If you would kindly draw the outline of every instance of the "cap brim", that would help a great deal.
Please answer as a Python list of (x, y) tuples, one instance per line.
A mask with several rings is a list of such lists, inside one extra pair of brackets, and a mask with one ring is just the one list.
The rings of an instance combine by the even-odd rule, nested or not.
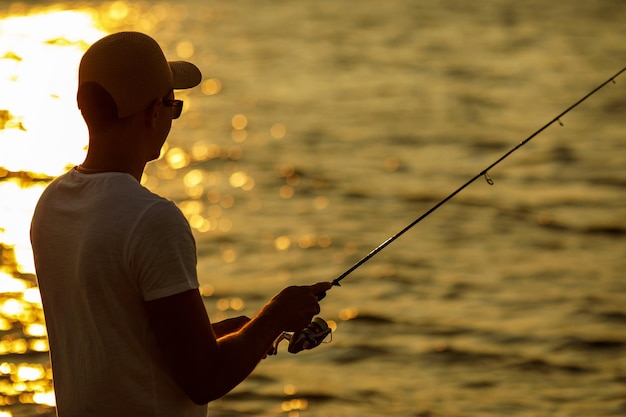
[(173, 89), (188, 89), (196, 86), (201, 82), (202, 78), (201, 71), (193, 64), (185, 61), (170, 61), (169, 63), (173, 76)]

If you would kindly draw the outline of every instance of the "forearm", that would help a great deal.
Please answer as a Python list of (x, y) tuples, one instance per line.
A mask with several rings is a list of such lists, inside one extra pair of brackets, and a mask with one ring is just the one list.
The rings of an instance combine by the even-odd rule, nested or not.
[(267, 354), (276, 338), (282, 333), (282, 327), (278, 320), (262, 311), (237, 332), (229, 334), (217, 340), (219, 352), (215, 359), (215, 370), (221, 371), (219, 377), (212, 378), (220, 383), (213, 387), (209, 390), (218, 398), (230, 391), (247, 377)]
[(220, 321), (221, 322), (211, 323), (211, 326), (216, 338), (220, 338), (232, 333), (239, 331), (244, 325), (250, 321), (249, 317), (243, 316), (238, 316), (240, 317), (231, 318)]
[(196, 403), (203, 404), (219, 398), (224, 395), (246, 378), (260, 361), (270, 350), (272, 344), (283, 331), (301, 331), (320, 310), (315, 295), (330, 288), (331, 283), (321, 283), (313, 286), (288, 287), (272, 299), (251, 321), (247, 322), (247, 318), (236, 318), (215, 326), (221, 330), (228, 326), (234, 329), (237, 325), (241, 328), (222, 337), (216, 337), (202, 300), (198, 292), (194, 290), (147, 302), (146, 307), (156, 336), (173, 376), (185, 393)]

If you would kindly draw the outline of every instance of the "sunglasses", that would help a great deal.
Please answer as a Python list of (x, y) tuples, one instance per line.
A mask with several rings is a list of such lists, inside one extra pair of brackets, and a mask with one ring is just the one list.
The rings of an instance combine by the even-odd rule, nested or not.
[(183, 105), (183, 101), (174, 99), (163, 98), (162, 101), (165, 106), (170, 107), (173, 109), (172, 119), (176, 119), (179, 118), (182, 112)]

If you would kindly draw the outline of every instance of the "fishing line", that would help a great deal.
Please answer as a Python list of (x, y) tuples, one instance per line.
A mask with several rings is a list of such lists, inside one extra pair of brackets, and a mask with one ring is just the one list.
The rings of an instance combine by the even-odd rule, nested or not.
[[(489, 171), (550, 126), (557, 122), (562, 126), (561, 118), (597, 92), (609, 83), (615, 83), (615, 79), (626, 70), (626, 66), (588, 93), (535, 132), (504, 154), (498, 159), (477, 174), (407, 226), (389, 238), (332, 281), (332, 286), (341, 286), (340, 281), (369, 260), (413, 227), (482, 176), (489, 185), (494, 185), (493, 179), (489, 176)], [(288, 352), (297, 353), (303, 350), (308, 350), (319, 346), (332, 331), (326, 322), (318, 316), (302, 331), (293, 333), (283, 332), (274, 342), (268, 354), (275, 356), (278, 352), (278, 346), (282, 340), (289, 340)], [(317, 295), (317, 299), (322, 300), (326, 295), (326, 291)]]
[[(493, 181), (489, 175), (489, 171), (509, 156), (553, 124), (557, 122), (562, 126), (561, 118), (611, 82), (615, 84), (615, 79), (626, 70), (626, 66), (619, 71), (573, 104), (535, 132), (504, 154), (498, 159), (473, 177), (418, 218), (401, 230), (389, 238), (357, 262), (351, 267), (332, 281), (333, 286), (341, 286), (340, 281), (350, 274), (377, 254), (393, 242), (459, 193), (479, 178), (483, 177), (489, 185), (493, 185)], [(327, 294), (323, 293), (318, 295), (318, 299), (322, 299)]]

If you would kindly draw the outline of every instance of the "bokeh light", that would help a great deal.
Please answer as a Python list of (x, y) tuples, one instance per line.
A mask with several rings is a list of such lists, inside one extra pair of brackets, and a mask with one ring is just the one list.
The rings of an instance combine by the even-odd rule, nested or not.
[[(48, 343), (40, 296), (36, 283), (29, 237), (30, 220), (36, 203), (47, 184), (70, 167), (81, 162), (85, 156), (88, 134), (76, 104), (77, 69), (82, 53), (95, 41), (108, 33), (133, 26), (133, 30), (149, 32), (162, 22), (180, 21), (186, 17), (186, 7), (179, 5), (126, 3), (122, 0), (100, 4), (77, 6), (59, 4), (32, 6), (14, 3), (0, 13), (0, 146), (0, 301), (0, 355), (8, 355), (6, 361), (0, 363), (0, 407), (19, 405), (34, 405), (38, 414), (55, 405), (50, 366), (47, 359)], [(221, 185), (222, 172), (215, 173), (199, 168), (188, 170), (189, 164), (222, 157), (224, 161), (242, 156), (240, 150), (226, 148), (200, 141), (191, 148), (165, 145), (155, 173), (146, 173), (142, 178), (143, 185), (155, 187), (169, 180), (183, 179), (186, 198), (181, 207), (195, 231), (228, 230), (233, 226), (221, 210), (234, 205), (234, 199), (226, 192), (221, 194), (215, 205), (203, 199), (208, 187)], [(192, 42), (182, 39), (170, 47), (176, 59), (190, 59), (197, 53)], [(226, 176), (239, 190), (251, 190), (254, 185), (253, 179), (243, 171), (235, 171)], [(215, 95), (221, 91), (221, 81), (215, 78), (203, 82), (201, 91), (206, 95)], [(240, 298), (229, 301), (229, 310), (239, 311), (246, 307)], [(186, 113), (195, 106), (193, 96), (183, 95)], [(43, 355), (39, 363), (23, 362), (22, 358), (38, 357), (33, 355)], [(13, 416), (12, 408), (0, 408), (0, 416)], [(226, 252), (223, 262), (233, 262), (236, 258)], [(203, 295), (209, 297), (214, 291), (204, 285)], [(209, 206), (219, 207), (220, 211), (210, 210), (215, 218), (207, 216)]]

